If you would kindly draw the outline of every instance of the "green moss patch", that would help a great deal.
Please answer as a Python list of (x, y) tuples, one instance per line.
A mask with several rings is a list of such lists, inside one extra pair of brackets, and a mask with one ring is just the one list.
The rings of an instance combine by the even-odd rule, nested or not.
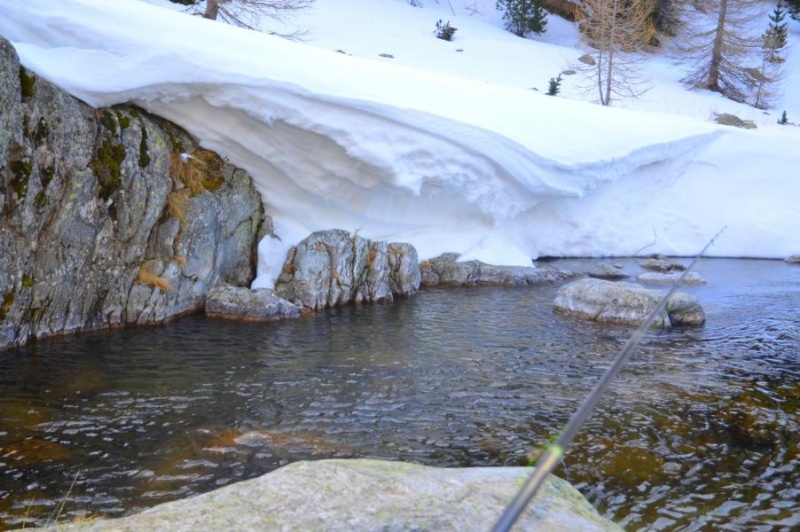
[(28, 192), (29, 179), (32, 173), (33, 167), (32, 160), (25, 158), (27, 159), (17, 160), (9, 162), (9, 167), (11, 171), (11, 175), (10, 186), (20, 198), (24, 198)]
[(49, 126), (47, 122), (44, 118), (40, 118), (36, 129), (33, 135), (33, 138), (37, 146), (41, 145), (46, 142), (49, 136)]
[(33, 98), (35, 95), (35, 76), (27, 73), (29, 72), (22, 66), (20, 66), (19, 71), (20, 80), (21, 84), (21, 95), (24, 101)]
[(36, 195), (34, 201), (36, 207), (42, 207), (46, 202), (46, 194), (44, 190), (40, 190)]
[(129, 128), (131, 124), (131, 120), (130, 117), (124, 115), (118, 112), (117, 115), (117, 120), (120, 127), (122, 130)]
[(105, 201), (118, 190), (121, 184), (121, 166), (126, 156), (125, 146), (114, 144), (111, 140), (107, 139), (103, 141), (98, 149), (94, 159), (90, 163), (90, 167), (97, 177), (100, 184), (99, 197)]
[(142, 132), (140, 144), (139, 157), (139, 163), (141, 168), (145, 168), (150, 164), (151, 160), (149, 153), (147, 138), (147, 131), (146, 126), (142, 123), (141, 133)]
[(0, 306), (0, 321), (5, 319), (8, 311), (13, 303), (15, 298), (16, 286), (9, 292), (4, 294), (2, 303)]
[(115, 115), (115, 112), (110, 109), (99, 109), (96, 111), (96, 115), (101, 125), (107, 128), (113, 135), (117, 135), (119, 128), (117, 119)]
[(46, 188), (52, 180), (55, 174), (55, 166), (47, 166), (44, 170), (40, 170), (39, 176), (40, 182), (43, 188)]

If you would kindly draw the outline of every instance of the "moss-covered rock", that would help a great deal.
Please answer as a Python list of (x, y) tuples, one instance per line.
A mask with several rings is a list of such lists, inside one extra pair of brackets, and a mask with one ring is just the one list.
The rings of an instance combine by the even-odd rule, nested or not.
[[(261, 201), (248, 176), (213, 155), (214, 171), (198, 175), (204, 192), (187, 203), (185, 223), (177, 225), (166, 213), (168, 195), (184, 186), (170, 177), (169, 160), (176, 144), (195, 152), (201, 148), (181, 129), (140, 109), (124, 106), (95, 110), (21, 67), (13, 47), (0, 37), (0, 217), (0, 349), (38, 337), (74, 331), (137, 324), (156, 323), (180, 314), (202, 310), (208, 290), (218, 283), (248, 285), (255, 273), (255, 241), (264, 216)], [(151, 284), (135, 282), (141, 265), (152, 262), (165, 265), (159, 272), (172, 289), (165, 291)]]

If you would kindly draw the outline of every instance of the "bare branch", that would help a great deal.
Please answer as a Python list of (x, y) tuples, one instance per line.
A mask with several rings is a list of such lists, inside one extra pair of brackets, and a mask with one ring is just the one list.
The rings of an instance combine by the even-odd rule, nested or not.
[[(314, 0), (206, 0), (206, 6), (202, 16), (212, 20), (220, 20), (229, 24), (248, 29), (258, 29), (259, 22), (262, 17), (266, 17), (287, 25), (298, 12), (311, 6)], [(267, 33), (278, 35), (293, 40), (300, 40), (307, 32), (303, 30), (294, 30), (286, 32), (271, 31)]]

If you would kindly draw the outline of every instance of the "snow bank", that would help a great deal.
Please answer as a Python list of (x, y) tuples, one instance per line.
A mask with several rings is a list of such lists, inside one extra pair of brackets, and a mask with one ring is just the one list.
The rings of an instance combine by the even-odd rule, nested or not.
[(0, 6), (0, 33), (13, 42), (24, 65), (96, 107), (129, 101), (183, 126), (206, 147), (217, 151), (252, 174), (281, 238), (261, 242), (258, 286), (270, 286), (282, 263), (285, 250), (312, 231), (337, 227), (374, 239), (409, 241), (427, 258), (449, 250), (495, 264), (529, 265), (536, 256), (628, 255), (642, 249), (678, 255), (694, 254), (723, 225), (729, 228), (711, 254), (725, 256), (783, 257), (798, 251), (800, 180), (792, 175), (800, 165), (800, 153), (786, 149), (800, 139), (795, 128), (750, 133), (668, 115), (637, 113), (544, 96), (528, 90), (500, 86), (348, 56), (212, 22), (133, 0), (115, 0), (113, 11), (104, 0), (5, 0)]

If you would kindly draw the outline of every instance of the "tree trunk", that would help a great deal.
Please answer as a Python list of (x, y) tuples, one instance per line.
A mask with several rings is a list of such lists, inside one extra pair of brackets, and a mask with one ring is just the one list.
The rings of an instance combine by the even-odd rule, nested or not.
[(601, 101), (602, 105), (606, 106), (610, 105), (612, 84), (612, 77), (614, 73), (614, 54), (617, 43), (616, 27), (618, 8), (618, 0), (614, 0), (611, 11), (611, 24), (609, 30), (607, 66), (605, 89), (605, 94), (603, 98), (601, 95)]
[(723, 47), (728, 4), (728, 0), (721, 0), (718, 21), (715, 33), (715, 38), (712, 50), (711, 61), (709, 67), (709, 73), (706, 85), (708, 89), (719, 92), (723, 92), (719, 84), (721, 63), (723, 59)]
[(219, 0), (207, 0), (206, 9), (202, 17), (212, 20), (216, 20), (218, 15), (219, 9)]

